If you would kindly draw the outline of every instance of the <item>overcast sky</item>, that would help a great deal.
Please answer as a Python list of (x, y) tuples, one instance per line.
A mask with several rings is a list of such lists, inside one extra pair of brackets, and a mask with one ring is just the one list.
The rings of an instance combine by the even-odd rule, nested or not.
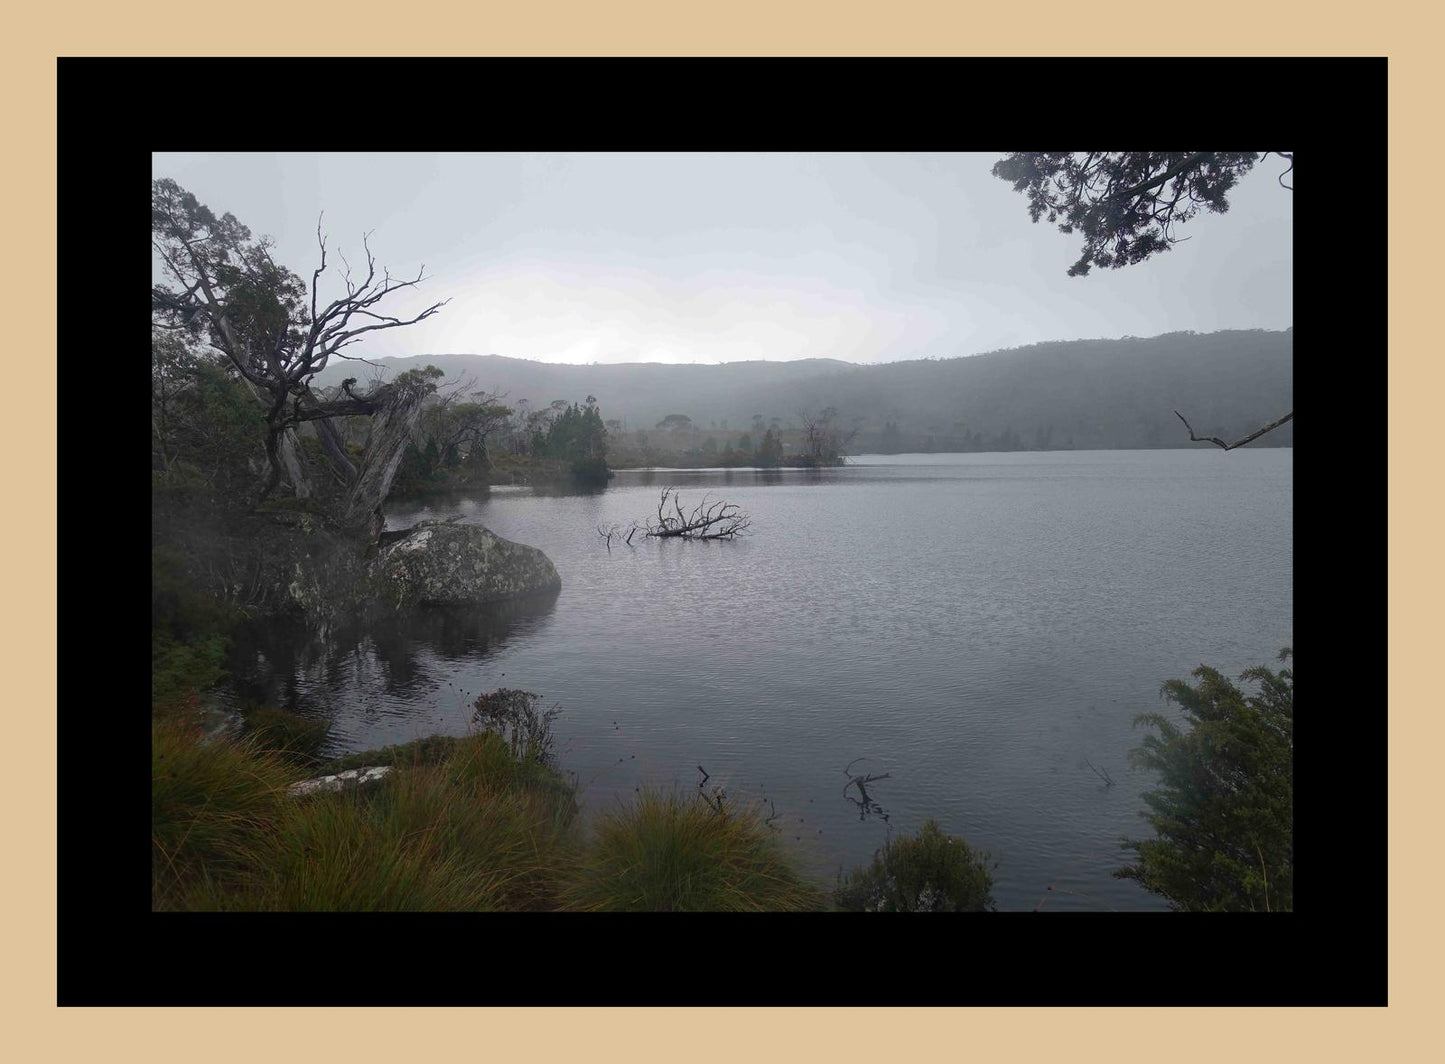
[[(974, 154), (154, 154), (153, 177), (172, 177), (218, 213), (231, 211), (256, 234), (275, 237), (277, 259), (308, 280), (317, 260), (315, 231), (319, 212), (331, 244), (357, 265), (365, 230), (379, 263), (410, 277), (424, 263), (429, 281), (394, 298), (392, 313), (415, 313), (429, 302), (451, 298), (440, 314), (415, 326), (383, 332), (350, 350), (368, 356), (454, 353), (496, 354), (552, 362), (717, 362), (828, 357), (863, 363), (973, 354), (1042, 341), (1292, 325), (1292, 195), (1277, 184), (1273, 156), (1241, 181), (1224, 215), (1202, 213), (1177, 231), (1193, 238), (1139, 265), (1069, 278), (1082, 241), (1028, 218), (1025, 198), (988, 172), (1001, 153)], [(323, 275), (322, 295), (336, 294)]]

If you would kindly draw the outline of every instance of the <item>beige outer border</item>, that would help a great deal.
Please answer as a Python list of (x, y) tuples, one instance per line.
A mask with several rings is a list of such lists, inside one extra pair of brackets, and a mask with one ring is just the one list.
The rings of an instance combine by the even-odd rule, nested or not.
[[(3, 261), (12, 373), (42, 371), (55, 357), (55, 56), (62, 55), (812, 54), (943, 55), (1382, 55), (1390, 57), (1390, 655), (1390, 1010), (1292, 1010), (908, 1009), (650, 1010), (377, 1010), (56, 1009), (54, 939), (54, 462), (46, 443), (55, 437), (51, 408), (7, 413), (5, 437), (21, 437), (33, 488), (7, 522), (9, 603), (3, 631), (8, 739), (27, 756), (11, 759), (3, 776), (8, 820), (4, 884), (7, 929), (1, 990), (10, 1059), (31, 1061), (236, 1061), (457, 1059), (712, 1062), (836, 1059), (901, 1062), (915, 1059), (1070, 1060), (1162, 1058), (1174, 1062), (1418, 1060), (1440, 1043), (1431, 1008), (1438, 985), (1440, 856), (1437, 789), (1442, 707), (1422, 668), (1439, 654), (1439, 450), (1428, 405), (1441, 393), (1438, 316), (1442, 233), (1432, 188), (1441, 173), (1439, 25), (1423, 4), (1221, 0), (1204, 8), (1038, 2), (1016, 5), (840, 0), (741, 0), (704, 6), (672, 0), (441, 5), (250, 1), (238, 7), (87, 2), (15, 6), (8, 15), (2, 65), (8, 246)], [(1341, 875), (1378, 875), (1372, 840), (1341, 840)], [(1348, 449), (1371, 469), (1375, 429), (1363, 425), (1365, 444)], [(1340, 618), (1373, 638), (1379, 617)], [(1331, 717), (1380, 712), (1381, 706), (1338, 707)], [(1361, 352), (1365, 372), (1378, 372), (1378, 354)], [(1361, 557), (1368, 579), (1378, 560)]]

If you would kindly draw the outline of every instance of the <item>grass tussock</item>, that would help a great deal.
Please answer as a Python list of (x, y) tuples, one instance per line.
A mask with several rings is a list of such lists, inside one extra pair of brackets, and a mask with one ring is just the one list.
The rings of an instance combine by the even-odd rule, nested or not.
[[(716, 911), (812, 910), (826, 907), (826, 896), (796, 873), (759, 816), (717, 798), (712, 805), (699, 796), (647, 791), (585, 832), (579, 822), (575, 787), (539, 754), (547, 746), (489, 730), (458, 738), (433, 737), (314, 766), (299, 760), (288, 737), (295, 722), (281, 721), (279, 736), (253, 721), (239, 738), (202, 739), (199, 729), (172, 715), (153, 719), (153, 908), (162, 909), (313, 911), (711, 910)], [(300, 779), (364, 764), (390, 764), (394, 770), (378, 784), (358, 790), (293, 797), (287, 787)]]
[(296, 776), (286, 760), (249, 742), (201, 742), (198, 727), (178, 718), (152, 718), (153, 871), (152, 905), (155, 909), (192, 908), (198, 889), (203, 897), (215, 891), (217, 881), (229, 881), (249, 868), (255, 841), (273, 831), (286, 812), (285, 788)]
[(204, 742), (172, 726), (155, 734), (153, 905), (157, 908), (298, 911), (555, 909), (557, 887), (567, 863), (576, 806), (572, 787), (544, 765), (517, 761), (497, 735), (487, 733), (413, 746), (416, 756), (408, 761), (393, 754), (394, 773), (375, 788), (299, 799), (286, 796), (286, 786), (304, 774), (286, 755), (261, 748), (254, 740)]
[(382, 765), (404, 765), (411, 766), (435, 764), (444, 761), (452, 755), (462, 740), (451, 736), (433, 735), (402, 744), (343, 755), (325, 761), (315, 768), (315, 775), (333, 774), (363, 767)]
[(562, 895), (564, 908), (591, 911), (798, 911), (824, 908), (824, 896), (794, 871), (779, 848), (774, 836), (754, 813), (725, 804), (720, 811), (697, 796), (684, 796), (654, 789), (642, 791), (630, 806), (602, 815), (571, 873)]
[(266, 870), (254, 891), (238, 907), (299, 911), (413, 910), (418, 911), (492, 911), (553, 908), (555, 885), (566, 863), (568, 832), (575, 809), (570, 787), (515, 764), (495, 736), (483, 734), (459, 741), (451, 758), (438, 763), (401, 765), (375, 791), (325, 795), (297, 802), (257, 861)]
[(329, 738), (332, 728), (330, 721), (311, 719), (273, 706), (257, 705), (243, 711), (245, 734), (259, 747), (274, 751), (301, 765), (315, 765), (319, 760), (319, 752)]

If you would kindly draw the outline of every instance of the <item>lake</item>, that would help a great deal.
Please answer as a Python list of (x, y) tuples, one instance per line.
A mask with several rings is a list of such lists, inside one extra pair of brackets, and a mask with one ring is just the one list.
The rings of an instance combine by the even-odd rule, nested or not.
[[(1128, 766), (1136, 713), (1165, 709), (1159, 686), (1205, 662), (1233, 676), (1292, 644), (1292, 448), (1183, 450), (861, 456), (839, 469), (624, 471), (599, 492), (566, 494), (519, 488), (388, 502), (388, 528), (455, 515), (547, 552), (563, 578), (555, 599), (467, 614), (424, 614), (325, 642), (241, 647), (230, 698), (257, 697), (333, 722), (333, 753), (467, 730), (474, 695), (501, 687), (526, 688), (558, 706), (563, 768), (577, 774), (588, 812), (605, 809), (649, 782), (695, 792), (705, 767), (709, 784), (776, 814), (782, 842), (823, 881), (870, 858), (891, 832), (912, 831), (927, 817), (993, 855), (999, 909), (1164, 909), (1163, 901), (1110, 874), (1124, 861), (1120, 837), (1149, 837), (1140, 795), (1153, 778)], [(753, 517), (749, 535), (731, 542), (635, 541), (608, 549), (596, 528), (648, 518), (668, 485), (688, 508), (705, 494), (737, 503)], [(844, 772), (875, 774), (865, 807)]]

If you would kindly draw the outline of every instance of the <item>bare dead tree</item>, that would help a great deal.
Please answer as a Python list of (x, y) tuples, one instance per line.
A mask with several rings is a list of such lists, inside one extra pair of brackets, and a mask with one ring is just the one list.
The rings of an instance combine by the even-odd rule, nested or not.
[(798, 410), (797, 415), (802, 423), (804, 429), (806, 453), (816, 459), (821, 451), (823, 431), (821, 418), (803, 410)]
[(805, 438), (805, 456), (814, 465), (836, 464), (842, 453), (857, 434), (860, 427), (857, 423), (851, 430), (843, 430), (834, 423), (839, 413), (836, 407), (829, 406), (816, 414), (801, 410), (796, 413), (803, 425)]
[[(673, 488), (669, 487), (662, 491), (655, 522), (650, 520), (641, 527), (646, 537), (709, 540), (733, 539), (751, 527), (751, 517), (736, 505), (721, 501), (709, 503), (707, 495), (691, 512), (686, 512)], [(673, 512), (668, 512), (669, 499), (673, 505)]]
[[(346, 382), (342, 397), (323, 401), (309, 385), (334, 357), (367, 361), (342, 352), (372, 332), (413, 325), (437, 313), (448, 301), (437, 302), (408, 317), (383, 313), (378, 305), (389, 296), (417, 286), (425, 279), (423, 266), (413, 278), (396, 278), (377, 264), (366, 233), (362, 241), (366, 262), (364, 278), (354, 279), (350, 265), (342, 255), (344, 295), (322, 304), (317, 288), (328, 267), (327, 240), (318, 221), (319, 262), (312, 274), (309, 297), (303, 278), (272, 260), (270, 238), (252, 240), (250, 230), (229, 213), (219, 217), (170, 178), (152, 182), (152, 246), (164, 271), (175, 284), (157, 284), (152, 287), (153, 327), (186, 331), (224, 355), (264, 408), (267, 427), (266, 451), (271, 473), (260, 494), (264, 499), (285, 476), (299, 498), (312, 494), (300, 457), (295, 431), (303, 422), (313, 422), (333, 479), (345, 489), (344, 521), (371, 520), (386, 493), (423, 399), (435, 387), (418, 387), (419, 381), (381, 385), (359, 395)], [(333, 418), (362, 414), (374, 418), (369, 447), (359, 466), (352, 460)]]

